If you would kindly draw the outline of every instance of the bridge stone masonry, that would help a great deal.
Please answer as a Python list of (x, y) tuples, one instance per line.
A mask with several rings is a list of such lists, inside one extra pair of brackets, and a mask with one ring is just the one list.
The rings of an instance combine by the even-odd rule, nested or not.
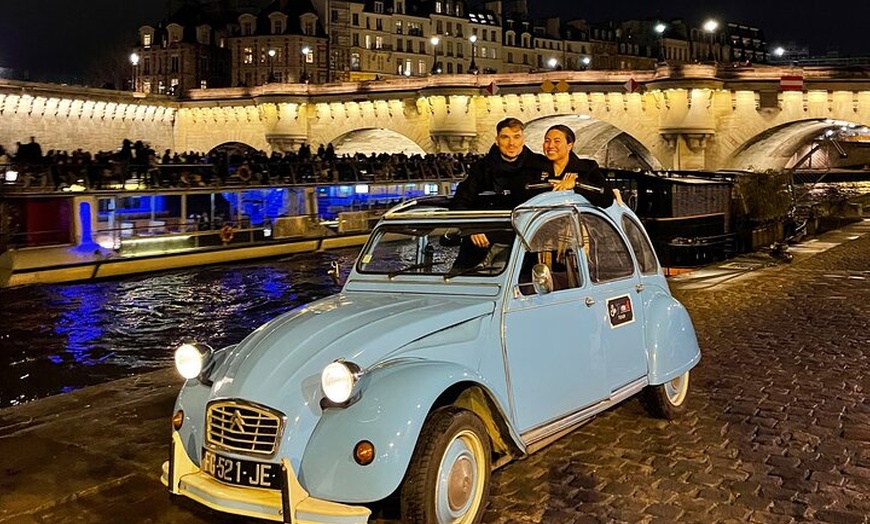
[[(292, 151), (304, 142), (314, 145), (333, 143), (339, 153), (369, 152), (485, 152), (493, 142), (496, 122), (511, 115), (527, 123), (527, 144), (539, 150), (545, 128), (557, 123), (569, 125), (578, 136), (576, 151), (615, 167), (697, 170), (738, 169), (767, 170), (789, 166), (826, 130), (870, 125), (870, 70), (815, 67), (776, 67), (740, 68), (695, 64), (642, 71), (596, 71), (498, 75), (435, 75), (427, 78), (333, 84), (268, 84), (260, 87), (192, 90), (183, 101), (157, 95), (0, 81), (0, 143), (8, 147), (33, 135), (46, 149), (115, 149), (123, 138), (148, 141), (155, 150), (206, 151), (227, 142), (240, 142), (265, 151)], [(780, 91), (782, 77), (802, 77), (803, 91)]]

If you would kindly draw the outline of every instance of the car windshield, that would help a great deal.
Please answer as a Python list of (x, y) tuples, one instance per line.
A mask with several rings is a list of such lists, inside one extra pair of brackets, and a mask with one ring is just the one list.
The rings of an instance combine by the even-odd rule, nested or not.
[[(515, 234), (508, 220), (497, 221), (457, 222), (443, 223), (383, 224), (375, 230), (365, 250), (359, 258), (357, 269), (360, 273), (373, 274), (385, 274), (391, 277), (402, 275), (437, 275), (449, 278), (456, 276), (496, 276), (504, 271), (514, 244)], [(485, 235), (488, 247), (477, 247), (472, 240), (472, 235)]]

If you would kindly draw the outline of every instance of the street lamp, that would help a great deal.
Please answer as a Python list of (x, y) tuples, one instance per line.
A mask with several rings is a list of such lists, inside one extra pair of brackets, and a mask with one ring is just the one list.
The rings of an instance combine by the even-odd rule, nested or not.
[(556, 58), (550, 58), (547, 63), (550, 69), (556, 69), (558, 62)]
[(137, 82), (136, 76), (137, 68), (140, 58), (137, 52), (133, 52), (129, 58), (132, 66), (131, 85), (131, 91), (137, 91)]
[(269, 59), (269, 74), (268, 78), (267, 83), (270, 83), (274, 81), (274, 59), (277, 53), (276, 49), (270, 48), (267, 52)]
[(476, 64), (475, 59), (476, 49), (475, 45), (477, 40), (477, 34), (472, 34), (468, 37), (471, 44), (471, 62), (468, 71), (471, 74), (478, 74), (479, 70)]
[(663, 45), (663, 33), (667, 30), (667, 25), (663, 23), (659, 22), (654, 26), (654, 30), (657, 35), (659, 50), (659, 62), (664, 64), (665, 60), (665, 55)]
[(430, 42), (433, 48), (433, 65), (431, 70), (431, 74), (437, 74), (441, 73), (441, 69), (438, 65), (437, 56), (437, 46), (440, 42), (440, 38), (437, 36), (431, 36)]
[(777, 61), (781, 61), (784, 56), (786, 52), (784, 48), (780, 46), (779, 46), (772, 50), (773, 55), (776, 57)]
[(311, 53), (311, 49), (308, 45), (301, 48), (302, 60), (302, 73), (300, 78), (301, 82), (305, 83), (309, 83), (309, 78), (307, 72), (306, 66), (309, 54)]
[(591, 62), (591, 58), (587, 56), (584, 56), (581, 60), (581, 65), (582, 63), (581, 69), (585, 71), (589, 66)]
[(718, 27), (718, 22), (712, 19), (708, 19), (703, 26), (704, 31), (708, 33), (710, 37), (710, 44), (709, 53), (708, 57), (709, 61), (715, 62), (714, 49), (714, 34)]

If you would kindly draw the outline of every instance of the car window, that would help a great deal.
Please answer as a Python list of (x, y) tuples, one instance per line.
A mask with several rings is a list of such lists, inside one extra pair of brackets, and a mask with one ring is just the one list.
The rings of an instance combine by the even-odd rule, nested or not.
[[(370, 274), (386, 274), (392, 277), (405, 274), (424, 275), (459, 276), (477, 275), (494, 276), (503, 272), (510, 257), (516, 234), (508, 221), (493, 223), (413, 224), (389, 224), (376, 229), (359, 259), (357, 268), (359, 272)], [(485, 234), (489, 242), (488, 248), (477, 248), (470, 239), (473, 234)]]
[(572, 215), (566, 214), (549, 220), (540, 226), (531, 238), (529, 251), (524, 253), (518, 279), (520, 292), (524, 295), (532, 295), (536, 293), (531, 282), (532, 268), (537, 264), (544, 264), (549, 267), (553, 280), (553, 288), (556, 292), (581, 286), (581, 280), (577, 255), (578, 241), (574, 219)]
[(634, 273), (633, 262), (627, 247), (616, 229), (604, 219), (596, 215), (584, 213), (582, 217), (584, 236), (584, 248), (588, 260), (590, 279), (593, 283), (600, 283), (628, 277)]
[(622, 215), (622, 220), (623, 228), (640, 267), (641, 273), (646, 274), (653, 274), (657, 272), (658, 268), (657, 261), (653, 250), (641, 228), (637, 223), (626, 215)]

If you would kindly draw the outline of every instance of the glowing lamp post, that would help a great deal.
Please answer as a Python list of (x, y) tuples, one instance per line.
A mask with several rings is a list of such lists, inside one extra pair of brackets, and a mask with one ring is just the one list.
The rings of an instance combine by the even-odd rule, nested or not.
[(268, 78), (267, 83), (270, 83), (274, 81), (274, 59), (277, 53), (276, 49), (272, 48), (267, 51), (269, 58), (269, 74)]
[(441, 73), (441, 69), (438, 64), (437, 55), (437, 47), (440, 42), (439, 37), (435, 36), (431, 36), (430, 42), (433, 48), (433, 65), (431, 71), (432, 75)]
[(710, 19), (705, 22), (703, 26), (704, 31), (709, 34), (710, 44), (708, 57), (709, 61), (714, 62), (716, 61), (714, 54), (714, 35), (719, 25), (717, 21)]
[(665, 56), (663, 44), (663, 34), (667, 28), (666, 24), (660, 22), (654, 26), (654, 30), (657, 36), (659, 51), (659, 62), (661, 63), (665, 62)]
[(311, 52), (311, 48), (309, 46), (305, 46), (301, 48), (302, 60), (302, 73), (300, 78), (303, 83), (309, 83), (309, 77), (307, 72), (307, 68), (306, 63), (307, 65), (308, 58)]
[(471, 74), (478, 74), (479, 70), (475, 62), (476, 48), (477, 34), (472, 34), (469, 38), (471, 45), (471, 62), (468, 71)]
[(129, 58), (132, 67), (131, 84), (131, 91), (137, 91), (137, 68), (140, 58), (137, 52), (133, 52)]

